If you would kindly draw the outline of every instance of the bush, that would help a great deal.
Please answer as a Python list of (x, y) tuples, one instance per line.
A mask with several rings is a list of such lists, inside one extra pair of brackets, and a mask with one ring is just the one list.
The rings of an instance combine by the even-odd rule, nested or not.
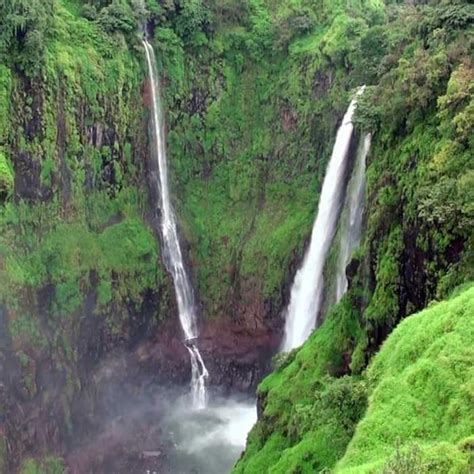
[(102, 9), (98, 15), (97, 20), (102, 29), (108, 33), (121, 32), (126, 34), (133, 32), (136, 28), (136, 24), (134, 14), (128, 3), (124, 0), (113, 0), (113, 2), (108, 6)]
[(11, 166), (8, 162), (3, 152), (0, 149), (0, 201), (3, 200), (11, 194), (13, 190), (14, 181), (14, 177), (13, 172)]

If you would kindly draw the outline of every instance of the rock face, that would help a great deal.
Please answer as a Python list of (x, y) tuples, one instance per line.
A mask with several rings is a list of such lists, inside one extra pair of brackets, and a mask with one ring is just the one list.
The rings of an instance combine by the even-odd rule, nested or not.
[[(341, 323), (342, 360), (331, 361), (330, 374), (360, 370), (398, 320), (437, 296), (439, 280), (448, 290), (467, 275), (464, 256), (470, 230), (469, 203), (447, 199), (468, 194), (471, 174), (458, 179), (459, 169), (448, 158), (454, 154), (458, 163), (470, 162), (467, 94), (472, 67), (457, 46), (429, 61), (426, 56), (449, 32), (416, 41), (419, 56), (407, 62), (394, 50), (378, 22), (384, 21), (383, 2), (364, 2), (346, 9), (326, 1), (319, 12), (263, 2), (258, 9), (246, 8), (246, 2), (230, 0), (224, 6), (209, 2), (161, 2), (154, 19), (166, 117), (171, 189), (187, 259), (199, 301), (200, 346), (211, 375), (209, 385), (224, 392), (252, 392), (270, 368), (271, 357), (279, 346), (290, 286), (317, 208), (318, 193), (341, 113), (346, 109), (349, 92), (362, 78), (371, 84), (398, 65), (397, 78), (413, 77), (389, 88), (379, 87), (364, 117), (382, 128), (375, 141), (371, 169), (365, 254), (348, 266), (352, 303)], [(26, 460), (57, 456), (84, 472), (107, 472), (145, 470), (165, 471), (166, 461), (155, 453), (167, 447), (150, 417), (159, 421), (163, 409), (161, 395), (167, 386), (176, 385), (185, 393), (190, 377), (189, 360), (183, 346), (172, 285), (161, 261), (157, 224), (159, 217), (148, 154), (146, 105), (149, 101), (143, 54), (135, 25), (144, 19), (128, 3), (90, 2), (83, 9), (65, 0), (34, 2), (2, 2), (0, 14), (0, 168), (8, 168), (8, 188), (0, 193), (0, 470), (14, 474)], [(435, 94), (427, 85), (423, 95), (406, 88), (423, 85), (426, 77), (440, 78)], [(392, 36), (400, 38), (431, 28), (433, 23)], [(160, 439), (158, 447), (148, 443), (150, 437)], [(418, 113), (431, 118), (420, 125)]]
[[(252, 330), (235, 323), (227, 323), (222, 321), (205, 323), (199, 339), (200, 348), (202, 355), (210, 374), (208, 382), (210, 387), (216, 389), (224, 395), (234, 393), (254, 393), (257, 385), (271, 369), (271, 358), (277, 351), (280, 341), (280, 332), (279, 328), (266, 327)], [(182, 341), (180, 333), (175, 329), (161, 328), (155, 339), (146, 342), (139, 346), (136, 354), (139, 361), (150, 371), (154, 368), (156, 377), (160, 379), (163, 384), (179, 384), (185, 387), (190, 379), (191, 368), (189, 364), (189, 358)]]
[[(0, 64), (0, 74), (8, 68), (9, 88), (0, 80), (0, 98), (8, 97), (8, 111), (2, 108), (2, 119), (8, 116), (7, 133), (0, 129), (0, 152), (6, 156), (14, 172), (13, 195), (1, 195), (0, 236), (0, 440), (6, 447), (6, 457), (0, 456), (5, 472), (17, 472), (29, 457), (40, 460), (52, 455), (64, 459), (73, 472), (129, 472), (132, 468), (162, 472), (165, 464), (160, 456), (142, 454), (163, 448), (146, 440), (159, 438), (159, 421), (150, 427), (150, 418), (161, 418), (160, 392), (175, 385), (184, 393), (190, 380), (189, 359), (182, 342), (172, 287), (160, 259), (156, 225), (160, 217), (155, 205), (155, 191), (149, 180), (153, 170), (148, 160), (147, 118), (143, 105), (147, 103), (145, 72), (132, 47), (125, 41), (114, 54), (114, 61), (86, 41), (86, 54), (73, 56), (77, 70), (88, 70), (90, 75), (71, 77), (72, 72), (53, 62), (43, 76), (34, 79)], [(200, 314), (202, 352), (211, 373), (210, 385), (224, 393), (239, 392), (251, 393), (270, 368), (270, 358), (279, 345), (281, 303), (263, 299), (254, 288), (233, 294), (224, 311)], [(85, 40), (65, 24), (69, 36), (63, 42), (81, 49)], [(203, 97), (197, 97), (189, 112), (202, 106)], [(88, 59), (93, 52), (100, 59), (91, 66)], [(92, 26), (83, 19), (77, 19), (85, 29)], [(115, 78), (99, 88), (103, 77)], [(233, 279), (237, 287), (238, 271)]]
[(218, 324), (206, 326), (202, 337), (202, 344), (204, 355), (209, 362), (207, 365), (211, 375), (210, 384), (221, 388), (227, 394), (238, 392), (254, 392), (258, 384), (271, 369), (271, 358), (278, 348), (280, 342), (279, 331), (276, 327), (249, 328), (236, 324), (227, 324), (221, 320)]
[[(272, 311), (272, 305), (268, 305), (265, 312), (265, 305), (261, 305), (259, 309), (243, 306), (236, 308), (236, 318), (224, 317), (202, 320), (199, 341), (199, 346), (210, 375), (208, 382), (210, 387), (224, 395), (239, 393), (254, 394), (257, 385), (271, 369), (271, 358), (278, 350), (281, 340), (283, 321), (282, 314), (283, 308), (276, 308)], [(138, 345), (134, 351), (134, 357), (139, 365), (150, 374), (158, 378), (163, 385), (177, 385), (186, 386), (190, 379), (191, 368), (189, 364), (189, 357), (184, 345), (176, 311), (174, 309), (174, 316), (159, 326), (154, 335)]]
[[(151, 451), (156, 450), (160, 433), (159, 420), (162, 415), (160, 405), (161, 393), (168, 388), (179, 387), (181, 394), (186, 393), (190, 377), (189, 357), (183, 345), (177, 318), (171, 318), (154, 329), (145, 331), (135, 345), (130, 339), (125, 345), (114, 338), (106, 328), (106, 315), (94, 315), (95, 308), (92, 295), (82, 309), (81, 325), (67, 329), (76, 350), (76, 361), (69, 360), (60, 352), (33, 352), (24, 346), (25, 355), (19, 356), (8, 339), (8, 330), (1, 348), (4, 361), (2, 367), (4, 383), (0, 394), (4, 411), (4, 428), (9, 444), (9, 468), (13, 473), (18, 466), (16, 461), (36, 453), (54, 453), (65, 458), (73, 472), (125, 472), (131, 466), (135, 469), (164, 469), (165, 460), (143, 455), (144, 446), (148, 446)], [(210, 373), (209, 387), (223, 395), (241, 393), (254, 393), (257, 384), (270, 370), (270, 361), (279, 344), (279, 329), (276, 318), (271, 326), (251, 327), (219, 320), (204, 323), (200, 343), (205, 361)], [(139, 333), (141, 328), (132, 325), (126, 332), (123, 327), (121, 336)], [(163, 446), (158, 443), (159, 449), (166, 453), (166, 440)], [(140, 315), (140, 320), (151, 317), (152, 313)], [(130, 310), (130, 320), (139, 315)], [(41, 296), (44, 300), (49, 296), (44, 292)]]

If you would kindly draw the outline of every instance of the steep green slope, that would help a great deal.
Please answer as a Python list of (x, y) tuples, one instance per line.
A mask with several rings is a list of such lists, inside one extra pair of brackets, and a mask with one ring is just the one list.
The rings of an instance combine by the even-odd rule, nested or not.
[(358, 337), (360, 331), (356, 318), (347, 318), (350, 307), (348, 299), (344, 299), (330, 314), (325, 322), (299, 351), (293, 351), (278, 369), (263, 381), (259, 388), (259, 420), (249, 435), (246, 451), (233, 472), (240, 473), (273, 472), (277, 473), (316, 472), (333, 466), (341, 458), (366, 407), (366, 384), (359, 376), (335, 378), (343, 361), (342, 351), (347, 350), (350, 342)]
[[(474, 425), (472, 410), (473, 341), (474, 287), (447, 301), (436, 304), (424, 311), (403, 321), (389, 337), (363, 376), (335, 378), (327, 376), (321, 363), (331, 359), (328, 347), (338, 348), (328, 337), (335, 328), (326, 322), (296, 354), (262, 383), (259, 390), (262, 413), (259, 422), (250, 435), (246, 452), (233, 471), (239, 473), (312, 473), (331, 468), (336, 472), (448, 472), (469, 473)], [(261, 439), (265, 436), (269, 437), (262, 446)]]
[(404, 320), (389, 337), (367, 370), (367, 382), (370, 394), (367, 411), (357, 426), (355, 433), (342, 460), (336, 465), (335, 472), (379, 472), (385, 468), (391, 472), (403, 472), (404, 465), (417, 472), (433, 472), (468, 473), (474, 466), (473, 450), (474, 420), (472, 410), (474, 393), (472, 385), (474, 378), (474, 288), (471, 287), (449, 301), (433, 305), (424, 311)]

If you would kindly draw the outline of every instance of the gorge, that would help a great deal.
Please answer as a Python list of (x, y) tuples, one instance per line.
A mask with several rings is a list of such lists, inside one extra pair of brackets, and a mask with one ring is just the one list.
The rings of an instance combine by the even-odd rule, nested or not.
[[(322, 472), (375, 472), (468, 473), (472, 471), (473, 251), (473, 38), (474, 6), (465, 0), (372, 0), (327, 2), (320, 0), (19, 0), (0, 2), (0, 474), (158, 473), (163, 474), (288, 474)], [(361, 83), (366, 88), (347, 109)]]

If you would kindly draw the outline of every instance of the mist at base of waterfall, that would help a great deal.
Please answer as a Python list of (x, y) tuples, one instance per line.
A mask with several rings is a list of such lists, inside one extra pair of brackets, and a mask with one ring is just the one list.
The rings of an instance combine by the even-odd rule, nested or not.
[(109, 381), (103, 385), (97, 395), (94, 429), (82, 432), (80, 428), (75, 433), (75, 442), (65, 454), (65, 460), (71, 474), (131, 474), (228, 474), (244, 449), (247, 435), (257, 418), (255, 398), (241, 395), (222, 396), (220, 390), (209, 390), (209, 405), (203, 409), (192, 408), (192, 398), (188, 387), (176, 386), (165, 387), (160, 383), (149, 382), (147, 378), (143, 379), (132, 377), (133, 383), (128, 383), (122, 380)]
[(186, 399), (182, 399), (171, 409), (162, 422), (162, 430), (167, 433), (172, 444), (173, 448), (168, 454), (168, 466), (174, 474), (224, 474), (229, 473), (239, 457), (245, 446), (247, 435), (257, 418), (255, 402), (226, 399), (213, 399), (205, 409), (197, 410), (187, 406)]

